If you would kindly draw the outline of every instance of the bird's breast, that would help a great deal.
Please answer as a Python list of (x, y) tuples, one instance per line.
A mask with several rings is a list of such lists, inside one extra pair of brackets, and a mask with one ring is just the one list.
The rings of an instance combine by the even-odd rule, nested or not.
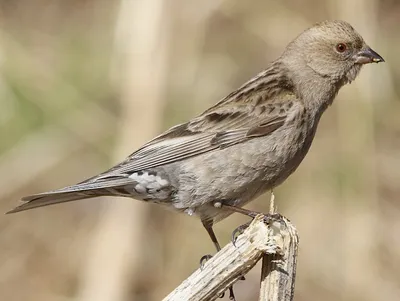
[(274, 158), (275, 166), (275, 172), (268, 171), (270, 163), (265, 166), (266, 181), (274, 187), (280, 184), (295, 171), (307, 154), (310, 148), (316, 132), (320, 116), (316, 116), (311, 112), (304, 110), (296, 116), (281, 128), (280, 131), (275, 134), (274, 141), (275, 146), (270, 156)]

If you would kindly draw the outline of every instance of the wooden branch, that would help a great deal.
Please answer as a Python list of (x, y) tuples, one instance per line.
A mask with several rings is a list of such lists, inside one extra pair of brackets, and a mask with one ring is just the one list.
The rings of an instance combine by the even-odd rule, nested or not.
[(283, 254), (264, 254), (262, 261), (261, 284), (259, 301), (291, 301), (294, 297), (294, 292), (298, 247), (299, 241), (296, 228), (285, 218), (283, 218), (284, 228), (280, 229), (280, 234), (283, 239)]
[[(292, 300), (294, 288), (294, 281), (298, 240), (296, 230), (287, 219), (283, 218), (283, 223), (276, 222), (269, 226), (264, 223), (261, 215), (256, 217), (247, 229), (237, 239), (235, 247), (232, 243), (226, 246), (206, 263), (203, 268), (196, 271), (178, 287), (166, 297), (163, 301), (176, 301), (180, 300), (197, 301), (214, 300), (232, 284), (236, 282), (243, 275), (250, 271), (261, 258), (264, 258), (264, 262), (263, 277), (261, 287), (261, 293), (260, 300), (272, 300), (287, 301)], [(272, 299), (270, 291), (276, 295)]]

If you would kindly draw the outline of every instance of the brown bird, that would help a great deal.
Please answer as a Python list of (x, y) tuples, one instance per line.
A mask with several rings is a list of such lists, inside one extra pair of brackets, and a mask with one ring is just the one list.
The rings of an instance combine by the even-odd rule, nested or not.
[(23, 204), (10, 211), (11, 213), (53, 204), (101, 196), (123, 196), (158, 204), (199, 217), (219, 251), (220, 247), (211, 226), (256, 197), (282, 183), (295, 171), (309, 150), (322, 114), (332, 103), (340, 88), (355, 79), (364, 64), (384, 62), (383, 58), (371, 49), (351, 25), (343, 21), (326, 21), (317, 24), (303, 32), (288, 45), (281, 56), (263, 71), (200, 115), (187, 122), (173, 127), (135, 151), (124, 161), (105, 172), (72, 186), (22, 198)]

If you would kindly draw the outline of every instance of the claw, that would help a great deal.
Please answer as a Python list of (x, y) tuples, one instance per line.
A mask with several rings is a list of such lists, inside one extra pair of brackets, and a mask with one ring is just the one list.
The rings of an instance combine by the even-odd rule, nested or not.
[[(208, 254), (203, 256), (202, 256), (200, 260), (200, 269), (203, 269), (205, 264), (208, 260), (212, 258), (212, 255)], [(229, 289), (229, 299), (233, 301), (237, 300), (235, 298), (235, 296), (233, 290), (233, 286), (230, 286)], [(222, 298), (225, 296), (225, 292), (223, 292), (217, 296), (220, 298)], [(240, 280), (245, 280), (244, 276), (241, 276)]]
[(278, 222), (283, 222), (283, 219), (282, 215), (278, 213), (273, 213), (275, 214), (264, 214), (264, 218), (263, 219), (266, 224), (270, 224), (277, 221)]
[(233, 286), (230, 286), (229, 289), (229, 293), (230, 291), (229, 295), (229, 299), (235, 301), (236, 300), (235, 297), (233, 290)]
[(236, 244), (237, 237), (242, 234), (243, 234), (244, 230), (249, 226), (251, 222), (248, 222), (244, 224), (237, 227), (232, 233), (231, 240), (232, 240), (232, 244), (236, 247), (235, 242)]
[(208, 260), (212, 258), (212, 255), (208, 254), (203, 256), (202, 256), (200, 260), (200, 269), (203, 270), (205, 264)]

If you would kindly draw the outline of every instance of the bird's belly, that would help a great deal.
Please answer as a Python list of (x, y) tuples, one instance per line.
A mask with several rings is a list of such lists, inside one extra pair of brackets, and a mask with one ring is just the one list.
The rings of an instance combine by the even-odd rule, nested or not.
[(189, 159), (181, 165), (177, 191), (173, 201), (175, 207), (181, 209), (198, 207), (216, 201), (224, 201), (235, 205), (242, 206), (256, 197), (282, 183), (300, 164), (310, 147), (313, 135), (298, 135), (287, 130), (268, 137), (255, 139), (223, 149)]

